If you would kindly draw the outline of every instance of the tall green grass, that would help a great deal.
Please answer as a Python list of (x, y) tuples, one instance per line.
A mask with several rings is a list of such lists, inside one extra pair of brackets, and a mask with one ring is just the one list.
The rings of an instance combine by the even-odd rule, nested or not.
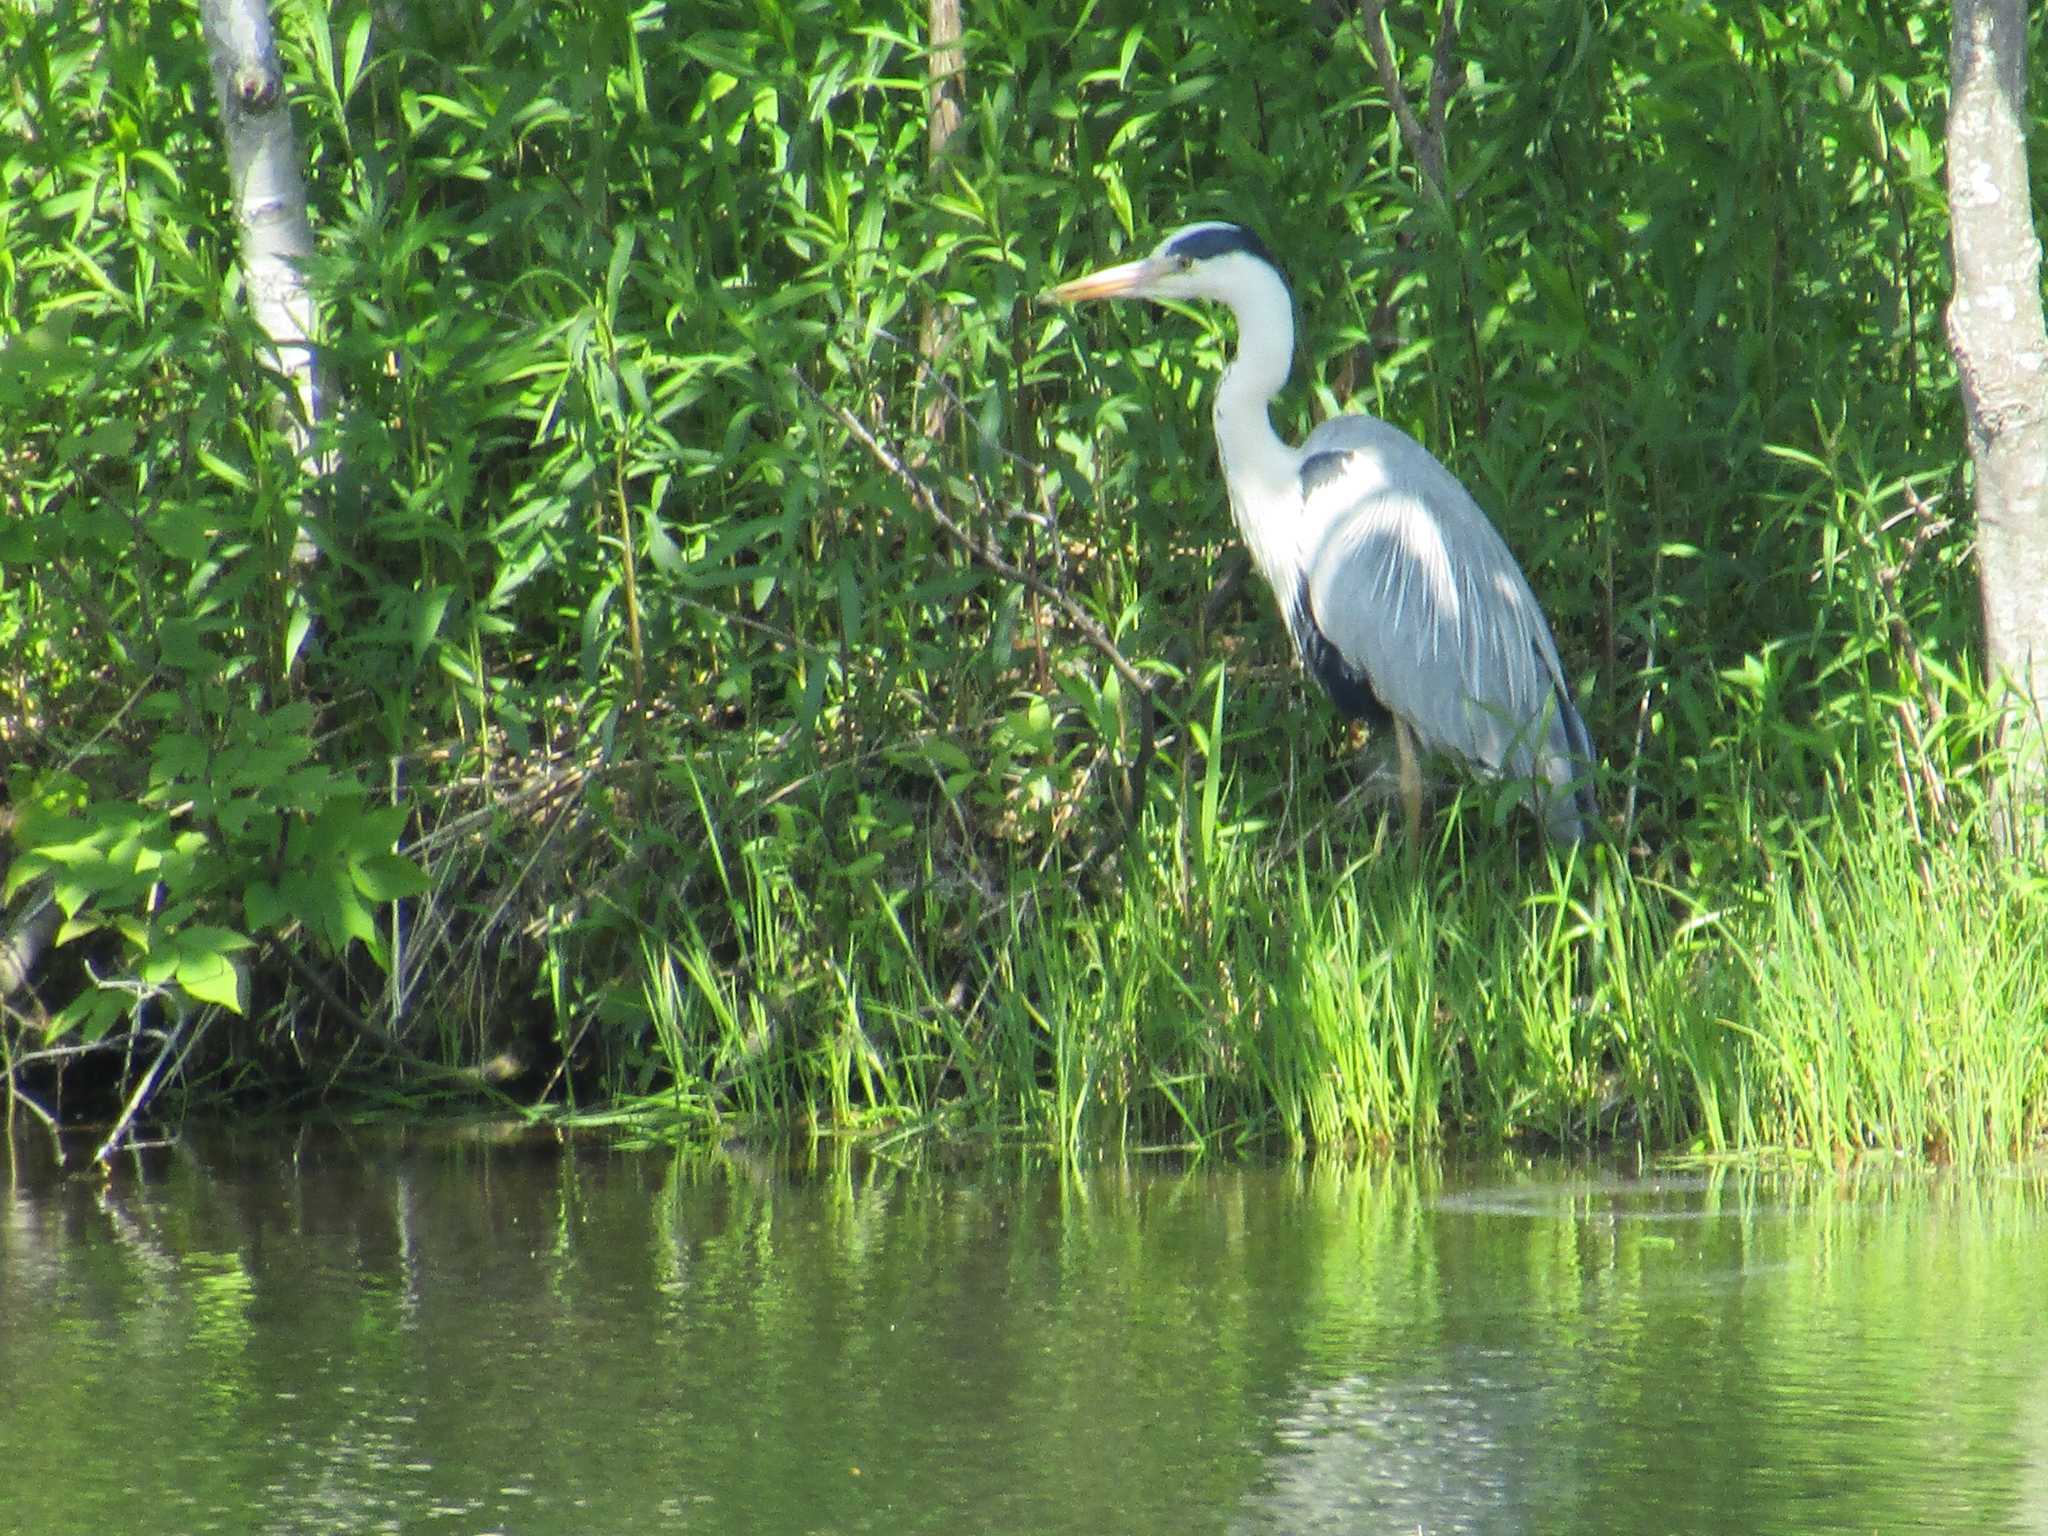
[[(1768, 850), (1750, 878), (1681, 887), (1649, 881), (1610, 845), (1550, 851), (1525, 824), (1475, 838), (1454, 807), (1443, 813), (1444, 845), (1406, 851), (1379, 808), (1350, 806), (1289, 847), (1284, 824), (1234, 819), (1235, 787), (1211, 768), (1205, 792), (1163, 794), (1120, 855), (1077, 880), (1019, 870), (970, 897), (928, 883), (909, 905), (879, 899), (804, 967), (787, 957), (811, 942), (805, 910), (759, 896), (769, 872), (748, 868), (751, 945), (713, 954), (699, 934), (673, 944), (660, 966), (697, 982), (663, 1016), (662, 1037), (697, 1038), (741, 1072), (725, 1102), (774, 1126), (808, 1115), (820, 1133), (914, 1126), (1023, 1139), (1067, 1150), (1323, 1151), (1429, 1147), (1464, 1138), (1568, 1147), (1611, 1138), (1706, 1158), (1782, 1155), (1830, 1161), (1896, 1154), (1980, 1164), (2025, 1156), (2048, 1130), (2048, 880), (1997, 855), (1976, 813), (1939, 845), (1911, 834), (1898, 788), (1836, 799), (1830, 817)], [(738, 976), (751, 980), (752, 1030), (722, 989)]]
[(1879, 821), (1887, 807), (1859, 807), (1800, 849), (1790, 877), (1775, 882), (1746, 928), (1734, 1028), (1742, 1035), (1745, 1098), (1758, 1107), (1733, 1136), (1739, 1144), (1769, 1141), (1844, 1154), (1873, 1148), (1975, 1162), (2022, 1155), (2044, 1130), (2043, 1095), (2048, 1089), (2048, 971), (2042, 965), (2048, 890), (2038, 872), (1994, 859), (1983, 835), (1920, 849)]

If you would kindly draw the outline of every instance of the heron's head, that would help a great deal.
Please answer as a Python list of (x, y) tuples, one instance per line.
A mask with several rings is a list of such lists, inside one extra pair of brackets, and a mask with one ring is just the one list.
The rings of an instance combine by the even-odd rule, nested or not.
[(1251, 285), (1269, 283), (1278, 276), (1278, 266), (1257, 236), (1240, 226), (1225, 222), (1201, 222), (1184, 227), (1165, 238), (1151, 254), (1141, 259), (1100, 270), (1049, 289), (1047, 297), (1064, 303), (1113, 298), (1208, 299), (1232, 303)]

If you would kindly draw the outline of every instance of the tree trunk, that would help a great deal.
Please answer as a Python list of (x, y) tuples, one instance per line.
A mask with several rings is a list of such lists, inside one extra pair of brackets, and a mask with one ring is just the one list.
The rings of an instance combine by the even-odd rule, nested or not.
[[(311, 459), (314, 425), (325, 411), (314, 343), (315, 308), (302, 268), (315, 249), (285, 89), (264, 0), (201, 0), (200, 13), (227, 143), (231, 190), (241, 235), (241, 261), (250, 310), (271, 342), (265, 363), (293, 383), (299, 409), (287, 413), (286, 432), (303, 462)], [(293, 562), (306, 565), (318, 557), (303, 520), (294, 533)]]
[[(939, 180), (949, 143), (961, 125), (964, 64), (959, 0), (928, 0), (928, 168), (934, 184)], [(935, 441), (944, 435), (950, 415), (950, 400), (937, 371), (952, 340), (955, 323), (950, 307), (929, 301), (924, 305), (919, 334), (919, 354), (930, 370), (922, 382), (930, 391), (921, 423), (924, 436)]]
[(2009, 688), (2005, 728), (2031, 792), (2043, 782), (2044, 715), (2048, 715), (2048, 342), (2040, 286), (2041, 249), (2032, 222), (2025, 144), (2026, 28), (2023, 0), (1955, 0), (1947, 146), (1955, 283), (1946, 323), (1959, 370), (1975, 484), (1977, 545), (1988, 663), (1995, 685)]

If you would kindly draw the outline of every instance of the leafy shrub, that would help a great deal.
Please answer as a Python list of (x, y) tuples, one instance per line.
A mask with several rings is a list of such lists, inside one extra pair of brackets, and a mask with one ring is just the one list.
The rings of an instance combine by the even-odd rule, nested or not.
[[(962, 129), (930, 160), (921, 7), (771, 0), (756, 4), (412, 7), (396, 27), (363, 0), (278, 7), (321, 247), (335, 476), (317, 484), (284, 447), (240, 303), (203, 52), (189, 8), (151, 2), (104, 14), (36, 6), (0, 21), (16, 76), (0, 100), (0, 450), (15, 893), (58, 876), (75, 929), (119, 936), (117, 972), (176, 982), (195, 1003), (247, 1002), (248, 939), (309, 942), (322, 975), (394, 1038), (467, 1062), (536, 1027), (576, 1081), (711, 1086), (704, 1103), (838, 1116), (1036, 1092), (1063, 1071), (1005, 946), (1033, 942), (1054, 892), (1112, 924), (1136, 875), (1117, 849), (1129, 814), (1141, 852), (1271, 838), (1307, 863), (1247, 861), (1238, 878), (1331, 888), (1374, 833), (1346, 794), (1341, 725), (1304, 692), (1263, 594), (1230, 583), (1230, 528), (1201, 406), (1229, 340), (1217, 324), (1146, 309), (1079, 318), (1034, 303), (1045, 284), (1211, 215), (1256, 225), (1289, 265), (1303, 315), (1300, 387), (1277, 403), (1283, 431), (1353, 404), (1414, 430), (1494, 512), (1550, 610), (1608, 772), (1602, 794), (1659, 933), (1734, 901), (1870, 787), (1965, 771), (1972, 628), (1950, 366), (1938, 326), (1945, 224), (1934, 137), (1945, 95), (1945, 19), (1822, 7), (1540, 4), (1463, 17), (1445, 200), (1419, 181), (1351, 13), (1230, 3), (1178, 16), (1122, 0), (1073, 13), (1000, 0), (969, 17)], [(1156, 722), (1056, 602), (980, 569), (848, 433), (847, 415), (875, 431), (972, 531), (1088, 612), (1154, 687)], [(1513, 1092), (1477, 1115), (1569, 1128), (1623, 1048), (1577, 1040), (1570, 1108), (1534, 1115)], [(1409, 93), (1426, 96), (1430, 37), (1394, 20)], [(83, 992), (50, 1013), (46, 1036), (108, 1027)], [(1157, 750), (1143, 806), (1117, 803), (1145, 741)], [(1512, 848), (1472, 854), (1480, 883), (1521, 878)], [(301, 984), (277, 969), (266, 1016), (286, 1028)], [(311, 574), (289, 561), (302, 520), (325, 551)], [(1185, 1106), (1200, 1054), (1162, 1072)], [(1456, 1051), (1409, 1081), (1455, 1078)]]

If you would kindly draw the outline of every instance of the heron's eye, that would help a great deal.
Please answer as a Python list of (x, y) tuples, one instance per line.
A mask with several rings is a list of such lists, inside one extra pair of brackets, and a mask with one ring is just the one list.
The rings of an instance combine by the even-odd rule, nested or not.
[(1176, 258), (1177, 268), (1183, 272), (1191, 271), (1195, 263), (1193, 257), (1186, 255), (1181, 255)]

